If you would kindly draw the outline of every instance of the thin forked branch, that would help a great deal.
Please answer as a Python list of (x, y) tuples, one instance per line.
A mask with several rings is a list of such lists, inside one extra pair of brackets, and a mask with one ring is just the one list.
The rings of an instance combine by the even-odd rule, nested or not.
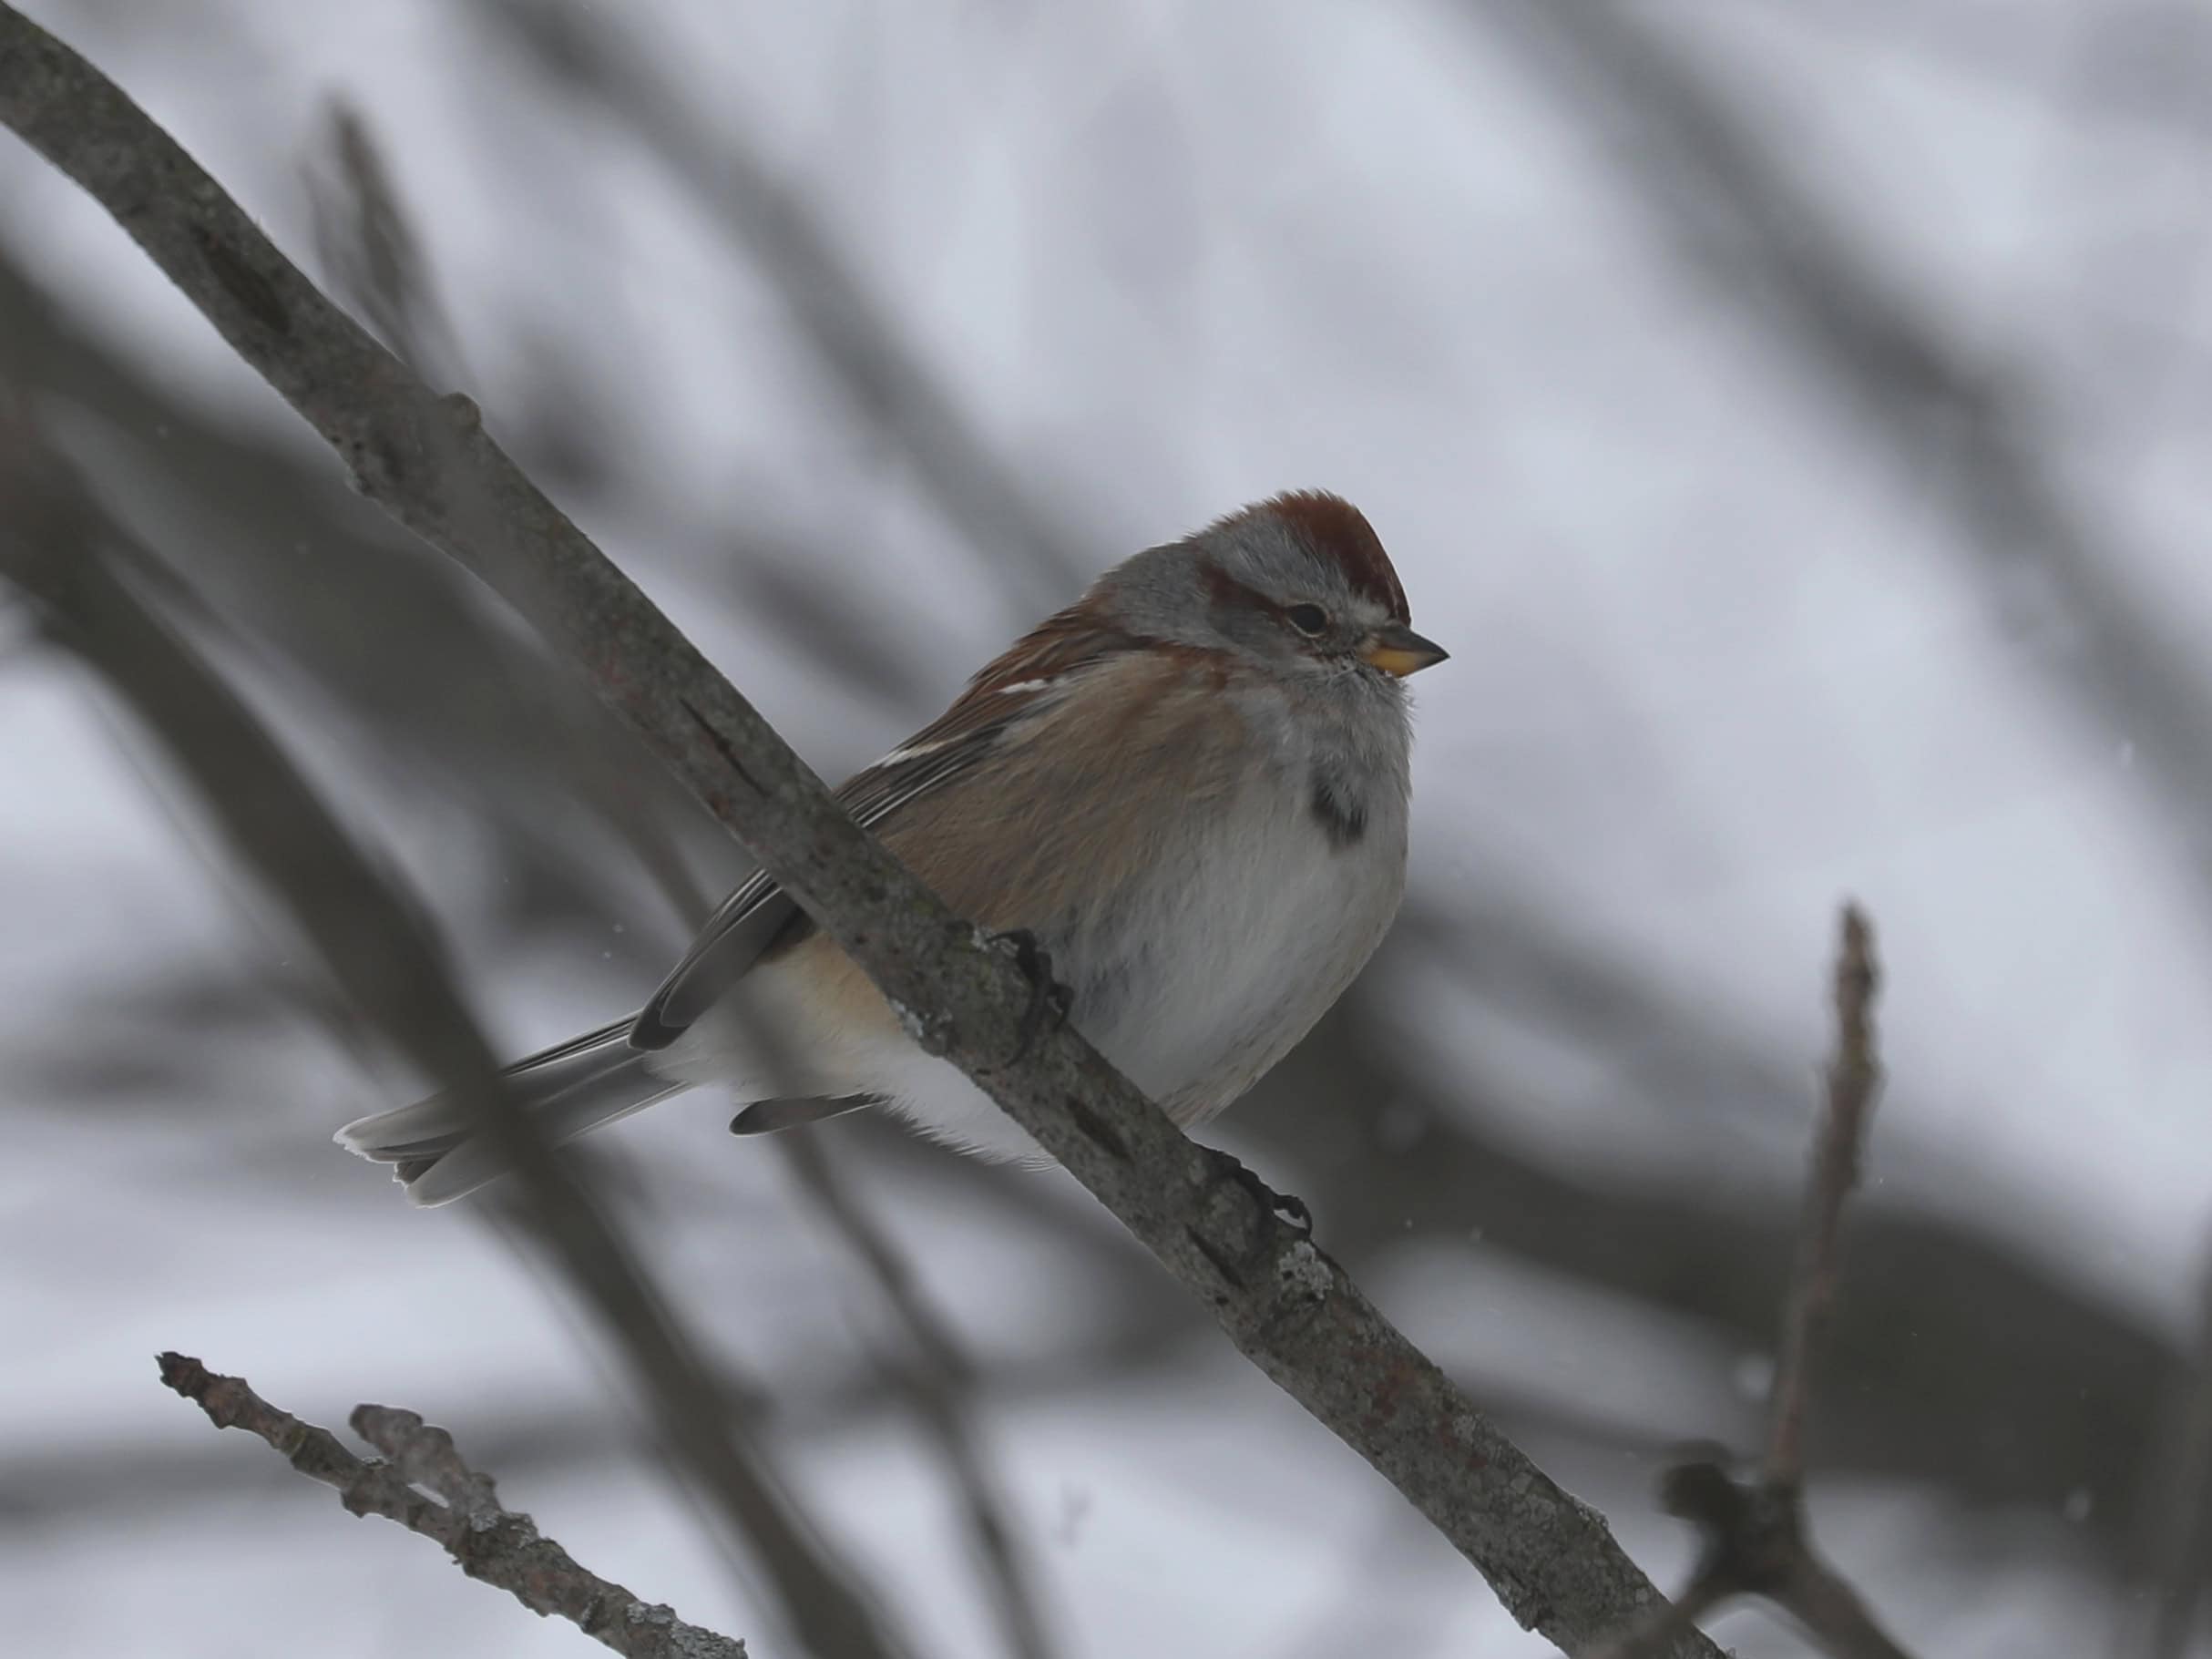
[(491, 1479), (466, 1467), (447, 1433), (408, 1411), (364, 1404), (353, 1413), (353, 1428), (384, 1455), (376, 1460), (358, 1458), (328, 1431), (265, 1402), (242, 1378), (210, 1372), (198, 1358), (167, 1351), (158, 1357), (163, 1385), (199, 1405), (217, 1429), (239, 1429), (256, 1435), (284, 1456), (297, 1472), (337, 1490), (347, 1511), (357, 1516), (378, 1515), (442, 1546), (466, 1574), (504, 1590), (540, 1616), (559, 1617), (629, 1659), (746, 1659), (743, 1642), (682, 1621), (667, 1605), (647, 1603), (624, 1586), (594, 1574), (538, 1530), (529, 1516), (499, 1506)]
[(1826, 1072), (1826, 1099), (1804, 1200), (1798, 1246), (1785, 1302), (1777, 1367), (1769, 1396), (1769, 1432), (1759, 1476), (1753, 1483), (1737, 1482), (1715, 1459), (1690, 1462), (1667, 1471), (1661, 1501), (1669, 1513), (1695, 1522), (1702, 1534), (1700, 1556), (1689, 1584), (1671, 1608), (1654, 1611), (1589, 1653), (1584, 1659), (1655, 1659), (1695, 1619), (1742, 1595), (1762, 1598), (1791, 1615), (1830, 1659), (1910, 1659), (1878, 1623), (1858, 1593), (1814, 1549), (1804, 1512), (1802, 1439), (1815, 1365), (1837, 1291), (1841, 1210), (1858, 1178), (1868, 1124), (1879, 1080), (1871, 1009), (1879, 980), (1870, 924), (1856, 905), (1844, 906), (1833, 984), (1838, 1040)]

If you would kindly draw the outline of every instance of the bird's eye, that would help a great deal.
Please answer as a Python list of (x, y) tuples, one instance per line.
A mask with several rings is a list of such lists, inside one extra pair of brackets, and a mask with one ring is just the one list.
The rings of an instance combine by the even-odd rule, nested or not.
[(1283, 613), (1291, 625), (1303, 634), (1311, 637), (1318, 636), (1326, 629), (1328, 618), (1320, 606), (1310, 604), (1297, 604), (1287, 607)]

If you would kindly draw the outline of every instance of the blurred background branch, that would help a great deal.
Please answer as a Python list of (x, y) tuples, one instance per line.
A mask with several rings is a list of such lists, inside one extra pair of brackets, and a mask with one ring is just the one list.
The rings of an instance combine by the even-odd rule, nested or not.
[(378, 870), (237, 698), (101, 562), (100, 548), (125, 539), (39, 440), (20, 402), (0, 431), (0, 573), (30, 598), (54, 637), (101, 678), (147, 727), (238, 858), (282, 909), (364, 1025), (429, 1079), (473, 1101), (481, 1128), (515, 1169), (526, 1223), (579, 1300), (598, 1317), (666, 1440), (776, 1585), (781, 1615), (816, 1654), (893, 1655), (905, 1650), (754, 1447), (743, 1444), (711, 1367), (627, 1242), (523, 1115), (505, 1103), (497, 1060), (469, 1017), (434, 928), (416, 904)]
[(1070, 544), (1057, 518), (990, 449), (952, 394), (927, 369), (845, 260), (804, 196), (784, 187), (734, 132), (713, 133), (634, 32), (568, 0), (476, 0), (476, 9), (497, 43), (517, 48), (578, 107), (603, 111), (649, 148), (669, 177), (691, 193), (705, 221), (737, 240), (752, 261), (773, 282), (801, 334), (861, 423), (903, 462), (983, 564), (978, 589), (1000, 599), (1005, 631), (1024, 629), (1109, 561), (1109, 555)]
[(2146, 1485), (2138, 1524), (2148, 1592), (2123, 1623), (2121, 1659), (2184, 1659), (2191, 1651), (2212, 1553), (2212, 1261), (2200, 1275), (2201, 1318), (2191, 1367), (2177, 1378), (2156, 1426), (2166, 1459)]
[(988, 1462), (973, 1414), (973, 1367), (945, 1324), (928, 1304), (900, 1249), (859, 1199), (817, 1137), (794, 1132), (778, 1137), (774, 1144), (824, 1221), (856, 1255), (895, 1313), (912, 1354), (911, 1363), (890, 1368), (936, 1446), (959, 1501), (979, 1571), (989, 1583), (1005, 1650), (1019, 1659), (1048, 1659), (1054, 1651), (1034, 1581), (1033, 1545), (1019, 1528)]
[(2053, 681), (2071, 714), (2093, 722), (2108, 745), (2139, 747), (2149, 763), (2136, 774), (2166, 795), (2162, 821), (2176, 829), (2196, 870), (2204, 925), (2212, 928), (2212, 688), (2201, 670), (2201, 641), (2136, 584), (2145, 560), (2122, 526), (2084, 505), (2047, 463), (2041, 432), (2053, 401), (1996, 325), (1982, 319), (1977, 338), (1962, 337), (1920, 302), (1873, 239), (1849, 227), (1790, 171), (1682, 42), (1633, 7), (1545, 5), (1539, 0), (1498, 0), (1462, 8), (1487, 26), (1486, 37), (1511, 42), (1602, 144), (1625, 204), (1686, 270), (1724, 297), (1733, 320), (1763, 329), (1810, 395), (1836, 405), (1876, 455), (1957, 522), (1943, 548), (1967, 558), (2000, 620), (2023, 630), (2043, 626), (2061, 636), (2054, 648), (2013, 658)]

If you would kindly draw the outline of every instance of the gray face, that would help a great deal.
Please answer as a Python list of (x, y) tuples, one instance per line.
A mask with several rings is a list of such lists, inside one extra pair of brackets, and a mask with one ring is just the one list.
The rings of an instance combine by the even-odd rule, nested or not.
[(1360, 649), (1390, 619), (1385, 604), (1355, 589), (1338, 560), (1315, 550), (1295, 532), (1274, 517), (1255, 515), (1214, 527), (1185, 541), (1140, 552), (1102, 578), (1096, 591), (1116, 620), (1141, 637), (1232, 652), (1273, 676), (1295, 681), (1349, 675), (1389, 679), (1362, 660)]

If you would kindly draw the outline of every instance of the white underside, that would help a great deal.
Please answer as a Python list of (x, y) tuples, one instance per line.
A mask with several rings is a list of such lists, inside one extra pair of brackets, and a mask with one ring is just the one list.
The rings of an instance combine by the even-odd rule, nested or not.
[[(1073, 1022), (1104, 1054), (1186, 1126), (1205, 1121), (1243, 1092), (1314, 1025), (1367, 959), (1396, 912), (1405, 874), (1405, 814), (1402, 798), (1376, 800), (1366, 835), (1354, 845), (1335, 849), (1291, 776), (1270, 774), (1231, 806), (1207, 817), (1151, 866), (1154, 874), (1060, 937), (1045, 937), (1057, 977), (1074, 989)], [(663, 1075), (691, 1084), (726, 1084), (738, 1101), (876, 1093), (929, 1135), (988, 1158), (1041, 1161), (1043, 1151), (964, 1075), (880, 1026), (824, 1010), (787, 960), (758, 968), (653, 1063)]]

